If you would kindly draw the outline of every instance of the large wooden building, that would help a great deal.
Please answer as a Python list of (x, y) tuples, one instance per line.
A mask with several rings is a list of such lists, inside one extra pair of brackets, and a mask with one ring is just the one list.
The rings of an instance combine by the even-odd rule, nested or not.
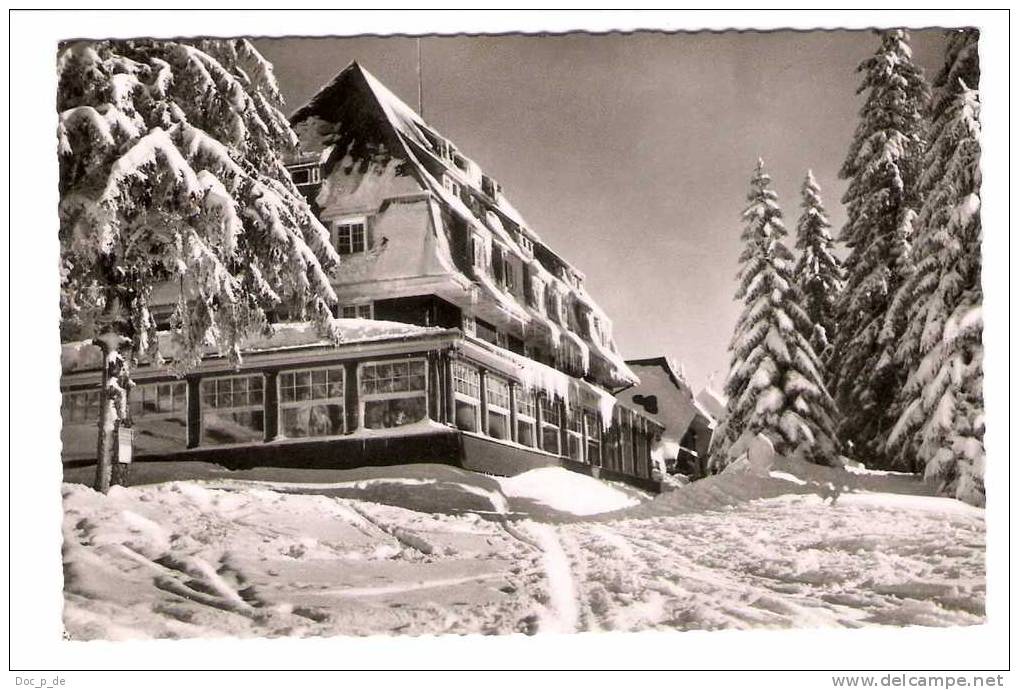
[[(499, 184), (357, 63), (352, 63), (291, 117), (301, 147), (290, 168), (292, 177), (326, 227), (343, 262), (334, 275), (340, 343), (324, 339), (306, 324), (287, 323), (283, 314), (271, 335), (249, 341), (239, 370), (213, 355), (182, 380), (164, 368), (140, 365), (131, 399), (136, 457), (142, 460), (204, 459), (233, 467), (259, 465), (329, 467), (439, 461), (502, 475), (557, 464), (654, 488), (650, 457), (664, 427), (639, 407), (616, 399), (613, 392), (639, 382), (614, 345), (611, 321), (585, 290), (583, 274), (546, 244), (506, 199)], [(97, 354), (78, 344), (64, 345), (64, 462), (93, 462), (99, 375)]]

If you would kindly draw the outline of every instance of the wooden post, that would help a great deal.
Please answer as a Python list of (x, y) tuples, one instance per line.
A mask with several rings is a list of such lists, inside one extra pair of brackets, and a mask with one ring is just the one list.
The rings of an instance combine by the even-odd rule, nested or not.
[(279, 419), (278, 378), (278, 371), (274, 369), (263, 372), (264, 379), (263, 394), (264, 424), (264, 441), (271, 441), (281, 437), (281, 431)]
[(483, 368), (479, 368), (479, 393), (481, 416), (481, 422), (480, 427), (482, 432), (486, 435), (490, 435), (488, 413), (487, 378), (487, 371)]
[(589, 454), (588, 443), (588, 427), (586, 410), (582, 407), (580, 411), (581, 417), (581, 457), (582, 461), (588, 464), (592, 464)]
[(567, 401), (559, 401), (559, 455), (565, 458), (570, 458), (570, 433), (567, 429)]
[(437, 352), (432, 351), (427, 354), (427, 361), (428, 371), (427, 382), (428, 388), (426, 397), (428, 408), (428, 418), (436, 422), (440, 422), (445, 421), (442, 419), (445, 407), (442, 403), (442, 383), (440, 357)]
[(200, 444), (201, 434), (201, 392), (200, 377), (196, 375), (190, 375), (186, 377), (187, 393), (187, 449), (197, 448)]
[(344, 362), (344, 405), (345, 411), (346, 433), (352, 433), (359, 427), (360, 421), (358, 378), (358, 362), (354, 361)]
[(444, 369), (444, 399), (447, 421), (451, 425), (456, 426), (455, 393), (455, 386), (453, 377), (454, 361), (449, 351), (444, 353), (442, 361)]
[(545, 450), (544, 445), (543, 429), (544, 415), (541, 395), (542, 396), (547, 395), (543, 393), (539, 396), (535, 396), (535, 421), (536, 425), (535, 434), (536, 447), (541, 450)]
[(509, 418), (510, 430), (510, 438), (514, 443), (519, 443), (518, 434), (518, 424), (516, 398), (517, 392), (517, 384), (512, 381), (508, 381), (510, 414)]

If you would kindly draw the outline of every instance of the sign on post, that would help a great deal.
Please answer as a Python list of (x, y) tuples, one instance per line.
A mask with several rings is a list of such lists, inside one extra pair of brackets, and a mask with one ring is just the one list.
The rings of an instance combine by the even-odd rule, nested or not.
[(132, 462), (133, 439), (133, 428), (121, 426), (118, 429), (118, 454), (117, 461), (122, 464), (128, 464)]

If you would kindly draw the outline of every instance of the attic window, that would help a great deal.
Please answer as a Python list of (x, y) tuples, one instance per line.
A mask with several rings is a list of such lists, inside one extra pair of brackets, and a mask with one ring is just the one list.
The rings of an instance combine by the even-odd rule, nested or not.
[(533, 243), (529, 237), (525, 236), (522, 232), (517, 234), (518, 243), (523, 251), (529, 254), (533, 254)]
[(367, 248), (366, 220), (362, 218), (339, 221), (335, 227), (335, 243), (337, 251), (340, 255), (348, 255), (365, 252)]
[(496, 198), (500, 190), (499, 184), (492, 178), (486, 175), (482, 175), (481, 182), (482, 191), (491, 198)]
[(484, 238), (477, 234), (473, 234), (471, 237), (472, 263), (476, 269), (483, 269), (487, 268), (487, 259), (485, 249), (485, 243)]
[(447, 175), (443, 175), (442, 179), (443, 187), (452, 194), (458, 198), (460, 198), (462, 189), (460, 184)]
[(315, 184), (321, 182), (321, 171), (318, 164), (290, 168), (291, 176), (295, 185), (299, 187)]
[(468, 164), (466, 158), (454, 152), (452, 156), (452, 160), (455, 166), (461, 170), (466, 171), (468, 170)]
[(431, 147), (434, 150), (439, 151), (443, 148), (444, 140), (434, 132), (422, 126), (418, 125), (418, 128), (422, 135)]

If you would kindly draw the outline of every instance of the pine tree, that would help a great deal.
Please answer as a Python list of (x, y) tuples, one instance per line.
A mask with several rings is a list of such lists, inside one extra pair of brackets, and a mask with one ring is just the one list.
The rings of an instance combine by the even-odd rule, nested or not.
[(980, 157), (978, 32), (971, 30), (950, 35), (945, 65), (935, 80), (936, 97), (932, 110), (933, 122), (920, 186), (926, 197), (916, 220), (917, 236), (914, 245), (915, 272), (897, 293), (889, 318), (905, 322), (905, 331), (896, 354), (910, 369), (909, 377), (896, 402), (899, 415), (887, 445), (901, 467), (924, 472), (926, 477), (940, 484), (944, 492), (976, 505), (984, 503), (982, 296), (981, 280)]
[(852, 443), (852, 455), (867, 464), (884, 464), (884, 443), (894, 422), (891, 405), (906, 376), (894, 353), (899, 333), (884, 326), (892, 297), (910, 272), (909, 242), (918, 205), (917, 182), (922, 155), (924, 115), (930, 95), (921, 70), (912, 61), (908, 35), (904, 30), (880, 31), (881, 44), (875, 55), (862, 62), (858, 69), (865, 74), (859, 92), (868, 91), (860, 116), (860, 122), (839, 176), (850, 181), (843, 201), (848, 212), (841, 238), (850, 250), (844, 264), (846, 285), (836, 304), (837, 333), (828, 359), (829, 385), (843, 414), (840, 429), (841, 439)]
[(834, 405), (824, 385), (818, 359), (808, 340), (812, 327), (808, 316), (799, 304), (800, 296), (792, 280), (793, 256), (781, 240), (786, 234), (776, 193), (770, 189), (770, 177), (765, 173), (763, 161), (759, 160), (751, 182), (748, 206), (742, 215), (744, 227), (741, 237), (745, 244), (741, 257), (736, 298), (744, 301), (745, 308), (737, 324), (730, 348), (732, 362), (725, 390), (728, 400), (726, 417), (713, 437), (710, 464), (715, 472), (733, 460), (728, 451), (731, 445), (745, 433), (764, 434), (771, 440), (777, 453), (785, 455), (798, 454), (819, 464), (832, 464), (838, 451), (833, 422)]
[(835, 302), (843, 287), (841, 263), (833, 251), (834, 243), (830, 233), (831, 225), (821, 199), (820, 188), (809, 169), (801, 189), (803, 210), (797, 224), (797, 237), (796, 248), (800, 250), (800, 255), (794, 270), (797, 286), (803, 297), (803, 307), (813, 326), (809, 340), (816, 354), (823, 357), (836, 331), (836, 322), (834, 316)]
[(298, 142), (281, 110), (282, 100), (270, 66), (246, 40), (184, 42), (159, 40), (71, 42), (61, 46), (58, 55), (58, 127), (62, 334), (65, 338), (90, 339), (103, 350), (106, 372), (101, 394), (96, 488), (105, 492), (110, 482), (114, 433), (127, 418), (131, 366), (140, 355), (159, 361), (159, 344), (149, 306), (154, 288), (171, 289), (177, 298), (172, 320), (176, 368), (187, 369), (211, 346), (238, 361), (240, 337), (266, 325), (266, 311), (277, 308), (312, 315), (325, 327), (335, 295), (326, 272), (339, 261), (326, 232), (296, 190), (281, 160)]

